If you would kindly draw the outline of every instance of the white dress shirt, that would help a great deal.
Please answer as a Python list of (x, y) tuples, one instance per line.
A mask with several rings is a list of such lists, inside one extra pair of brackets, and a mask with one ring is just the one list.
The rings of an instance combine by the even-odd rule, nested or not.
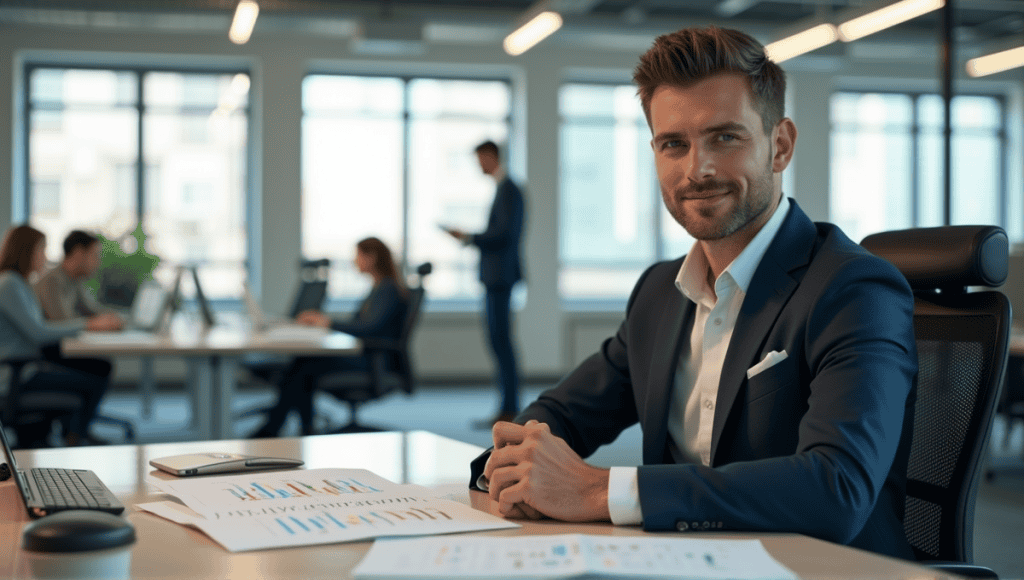
[[(709, 284), (711, 271), (700, 243), (696, 241), (684, 260), (676, 279), (676, 288), (688, 299), (696, 304), (694, 324), (690, 339), (690, 356), (680, 356), (669, 404), (668, 421), (669, 447), (675, 462), (710, 465), (711, 439), (718, 390), (722, 368), (738, 315), (752, 278), (762, 258), (779, 230), (790, 207), (788, 199), (784, 195), (771, 218), (743, 250), (714, 281), (714, 291)], [(633, 525), (642, 523), (636, 467), (612, 467), (609, 475), (608, 506), (612, 522), (617, 525)]]

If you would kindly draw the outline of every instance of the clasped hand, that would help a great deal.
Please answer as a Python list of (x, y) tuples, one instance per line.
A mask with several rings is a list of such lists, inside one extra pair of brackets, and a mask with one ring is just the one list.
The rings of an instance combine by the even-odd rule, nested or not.
[(484, 474), (488, 481), (489, 497), (499, 503), (499, 511), (504, 517), (538, 519), (544, 516), (571, 522), (606, 521), (610, 519), (607, 505), (608, 483), (608, 470), (590, 466), (562, 439), (552, 434), (548, 425), (532, 420), (523, 425), (505, 422), (495, 423), (493, 430), (494, 449), (485, 467)]

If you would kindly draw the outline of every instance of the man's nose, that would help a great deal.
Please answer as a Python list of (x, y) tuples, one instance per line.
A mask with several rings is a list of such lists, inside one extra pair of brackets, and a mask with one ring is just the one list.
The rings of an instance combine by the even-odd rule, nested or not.
[(706, 179), (715, 175), (715, 163), (712, 155), (703, 147), (695, 145), (691, 148), (687, 157), (687, 161), (689, 165), (686, 176), (689, 181), (693, 183), (698, 183)]

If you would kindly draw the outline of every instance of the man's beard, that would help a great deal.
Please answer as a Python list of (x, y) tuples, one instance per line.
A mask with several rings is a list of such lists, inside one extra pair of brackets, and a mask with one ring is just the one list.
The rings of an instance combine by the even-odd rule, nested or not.
[[(722, 239), (734, 233), (765, 212), (770, 206), (773, 198), (774, 182), (770, 155), (765, 170), (751, 182), (747, 197), (727, 215), (717, 222), (708, 220), (715, 216), (714, 208), (703, 208), (687, 211), (685, 207), (687, 197), (710, 191), (725, 189), (728, 196), (735, 196), (740, 188), (738, 183), (731, 181), (707, 180), (696, 184), (692, 184), (672, 194), (663, 193), (668, 211), (679, 224), (694, 238), (698, 240), (712, 241)], [(690, 215), (695, 211), (699, 216)]]

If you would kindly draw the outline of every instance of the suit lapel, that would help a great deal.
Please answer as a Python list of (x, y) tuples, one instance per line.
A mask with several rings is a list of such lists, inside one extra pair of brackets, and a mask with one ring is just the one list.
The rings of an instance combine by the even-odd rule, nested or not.
[(667, 417), (679, 359), (684, 349), (689, 350), (688, 329), (692, 328), (694, 303), (684, 297), (673, 287), (665, 304), (665, 314), (658, 328), (656, 339), (653, 344), (656, 350), (651, 360), (649, 386), (647, 390), (643, 418), (644, 440), (643, 460), (645, 465), (664, 463), (667, 440)]
[(715, 457), (719, 441), (726, 422), (741, 386), (746, 379), (746, 370), (756, 362), (755, 358), (781, 311), (798, 285), (799, 280), (790, 273), (804, 266), (809, 262), (816, 238), (816, 230), (813, 224), (797, 205), (795, 201), (790, 200), (791, 208), (780, 229), (766, 252), (754, 274), (737, 318), (734, 331), (723, 365), (717, 397), (711, 443), (711, 466), (715, 465)]

